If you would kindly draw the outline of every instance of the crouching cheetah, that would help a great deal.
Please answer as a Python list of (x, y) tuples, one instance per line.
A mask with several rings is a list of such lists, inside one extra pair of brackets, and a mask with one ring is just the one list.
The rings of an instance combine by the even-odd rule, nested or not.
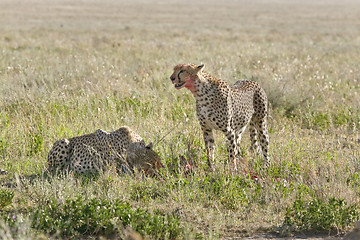
[[(184, 64), (180, 64), (174, 67), (174, 71), (170, 78), (176, 89), (180, 89), (184, 87), (190, 90), (196, 99), (196, 108), (198, 119), (202, 129), (207, 153), (208, 163), (211, 168), (214, 160), (214, 140), (212, 130), (221, 130), (225, 135), (228, 141), (229, 158), (234, 161), (234, 167), (236, 170), (236, 160), (239, 155), (239, 146), (242, 134), (248, 125), (250, 129), (251, 146), (252, 150), (263, 153), (266, 167), (269, 163), (269, 157), (268, 153), (269, 139), (267, 129), (267, 121), (268, 107), (267, 97), (263, 89), (256, 82), (248, 80), (243, 80), (236, 82), (234, 86), (230, 86), (225, 82), (216, 78), (203, 71), (205, 65)], [(258, 145), (258, 139), (260, 143), (260, 149)]]
[(48, 155), (48, 171), (55, 172), (58, 170), (68, 170), (80, 174), (88, 172), (92, 173), (100, 171), (104, 171), (110, 166), (115, 166), (117, 170), (131, 171), (135, 168), (145, 172), (148, 175), (154, 175), (156, 169), (163, 167), (161, 163), (160, 158), (157, 153), (152, 150), (152, 144), (145, 146), (144, 140), (132, 130), (128, 127), (124, 126), (115, 131), (109, 133), (99, 129), (93, 133), (68, 139), (62, 139), (55, 142)]

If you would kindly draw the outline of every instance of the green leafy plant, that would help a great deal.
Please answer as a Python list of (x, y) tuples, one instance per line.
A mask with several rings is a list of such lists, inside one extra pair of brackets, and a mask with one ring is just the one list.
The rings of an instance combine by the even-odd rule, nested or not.
[(351, 224), (353, 222), (358, 220), (360, 216), (357, 204), (348, 205), (343, 199), (330, 198), (327, 202), (316, 198), (309, 201), (305, 201), (301, 199), (294, 200), (292, 207), (288, 208), (285, 215), (284, 225), (291, 226), (298, 230), (308, 231), (313, 230), (318, 231), (325, 230), (329, 231), (334, 230), (340, 230)]
[(139, 232), (143, 235), (151, 236), (153, 239), (175, 238), (181, 234), (182, 230), (179, 219), (171, 214), (164, 214), (157, 210), (153, 214), (140, 208), (132, 209), (129, 204), (118, 200), (109, 201), (100, 199), (91, 199), (85, 202), (81, 196), (73, 200), (67, 199), (63, 205), (52, 200), (45, 206), (41, 207), (34, 212), (32, 224), (35, 228), (40, 229), (50, 234), (54, 234), (58, 231), (61, 236), (75, 238), (86, 235), (108, 235), (118, 232), (121, 225), (126, 226), (130, 225), (134, 230)]

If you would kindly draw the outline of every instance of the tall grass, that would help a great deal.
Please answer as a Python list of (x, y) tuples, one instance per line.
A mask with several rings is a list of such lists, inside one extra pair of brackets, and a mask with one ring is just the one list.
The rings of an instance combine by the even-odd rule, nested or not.
[[(220, 5), (211, 1), (206, 4), (151, 3), (129, 2), (119, 3), (90, 1), (85, 4), (57, 0), (51, 2), (33, 1), (20, 6), (4, 1), (0, 3), (0, 12), (4, 13), (0, 35), (1, 56), (0, 61), (0, 168), (6, 169), (10, 174), (1, 177), (0, 208), (1, 212), (0, 233), (7, 238), (32, 238), (81, 237), (112, 236), (124, 237), (126, 223), (120, 219), (123, 207), (135, 220), (129, 225), (147, 238), (162, 238), (213, 239), (251, 235), (264, 231), (284, 232), (309, 231), (345, 232), (358, 218), (360, 184), (359, 180), (360, 76), (358, 64), (360, 60), (358, 3), (353, 0), (339, 6), (337, 1), (293, 3), (274, 1), (238, 2), (230, 0)], [(249, 153), (250, 142), (246, 132), (241, 145), (242, 161), (240, 170), (233, 175), (226, 163), (227, 157), (225, 139), (221, 133), (216, 133), (216, 172), (206, 170), (205, 151), (201, 132), (196, 116), (194, 99), (188, 91), (174, 89), (169, 80), (174, 64), (189, 63), (205, 63), (206, 71), (231, 83), (246, 78), (258, 81), (268, 94), (271, 109), (269, 122), (271, 166), (265, 171), (260, 170), (261, 157)], [(99, 128), (110, 131), (123, 125), (129, 125), (148, 142), (153, 142), (166, 167), (160, 172), (161, 178), (152, 178), (120, 176), (111, 172), (92, 178), (67, 175), (54, 177), (43, 174), (49, 149), (57, 139), (89, 133)], [(79, 228), (65, 229), (67, 213), (80, 221), (88, 221), (88, 229)], [(183, 170), (182, 163), (184, 159), (194, 163), (194, 171), (190, 173)], [(88, 219), (98, 211), (97, 207), (107, 209), (94, 223)], [(331, 219), (321, 226), (315, 225), (319, 211), (324, 219)], [(150, 224), (158, 220), (160, 229)]]

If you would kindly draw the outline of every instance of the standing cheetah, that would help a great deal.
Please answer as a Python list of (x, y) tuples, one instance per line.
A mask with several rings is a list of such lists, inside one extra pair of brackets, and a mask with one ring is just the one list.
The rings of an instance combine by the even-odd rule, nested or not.
[(144, 171), (147, 175), (151, 175), (155, 174), (154, 170), (162, 167), (161, 161), (157, 153), (152, 150), (152, 144), (145, 146), (144, 140), (132, 130), (128, 127), (124, 126), (115, 131), (109, 133), (99, 129), (93, 133), (68, 139), (62, 139), (55, 142), (48, 155), (48, 169), (51, 173), (57, 170), (68, 170), (80, 174), (88, 172), (93, 173), (99, 171), (105, 171), (108, 167), (112, 165), (119, 169), (133, 170), (135, 168)]
[[(187, 88), (192, 92), (196, 100), (196, 108), (197, 114), (202, 130), (207, 152), (208, 164), (211, 168), (214, 160), (214, 140), (212, 130), (221, 130), (225, 135), (228, 141), (229, 159), (233, 159), (234, 163), (234, 167), (236, 170), (236, 161), (239, 155), (239, 146), (242, 134), (248, 125), (250, 129), (251, 149), (258, 152), (262, 152), (264, 157), (266, 166), (270, 163), (268, 154), (269, 140), (267, 129), (268, 102), (267, 97), (263, 89), (256, 82), (248, 80), (243, 80), (236, 82), (233, 86), (229, 86), (226, 82), (216, 78), (203, 71), (204, 65), (197, 66), (193, 64), (180, 64), (174, 67), (174, 71), (170, 78), (176, 89)], [(260, 149), (258, 145), (258, 139), (260, 143)]]

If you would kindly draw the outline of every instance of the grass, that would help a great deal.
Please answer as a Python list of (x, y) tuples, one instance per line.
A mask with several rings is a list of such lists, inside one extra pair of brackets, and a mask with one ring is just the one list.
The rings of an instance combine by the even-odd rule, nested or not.
[[(0, 41), (0, 166), (10, 174), (1, 177), (0, 206), (0, 235), (8, 239), (42, 238), (46, 239), (69, 238), (124, 237), (124, 226), (129, 225), (143, 236), (152, 239), (214, 239), (246, 236), (266, 232), (289, 234), (306, 231), (336, 234), (348, 231), (359, 217), (360, 95), (360, 73), (358, 67), (360, 57), (358, 2), (349, 0), (345, 4), (334, 1), (323, 2), (304, 1), (300, 3), (284, 1), (272, 1), (238, 2), (229, 0), (220, 5), (213, 1), (202, 3), (152, 2), (125, 1), (121, 3), (89, 1), (85, 4), (58, 0), (49, 2), (33, 0), (19, 5), (1, 0)], [(231, 83), (243, 78), (256, 80), (263, 86), (269, 97), (271, 108), (269, 121), (271, 166), (265, 171), (260, 171), (261, 157), (249, 153), (250, 140), (246, 131), (241, 146), (243, 160), (240, 171), (233, 175), (228, 167), (225, 140), (221, 133), (216, 133), (216, 172), (209, 172), (206, 168), (205, 151), (200, 128), (196, 116), (194, 99), (187, 90), (176, 91), (168, 79), (175, 64), (190, 63), (205, 63), (207, 71)], [(43, 175), (48, 151), (57, 139), (85, 134), (100, 128), (111, 131), (123, 125), (129, 125), (148, 142), (153, 142), (166, 167), (160, 174), (162, 178), (127, 177), (111, 172), (92, 178), (77, 178), (71, 175), (53, 177)], [(184, 159), (194, 161), (194, 172), (189, 174), (182, 169), (181, 163)], [(80, 225), (72, 224), (70, 228), (63, 227), (77, 218)], [(122, 217), (125, 213), (133, 217), (128, 224)]]

